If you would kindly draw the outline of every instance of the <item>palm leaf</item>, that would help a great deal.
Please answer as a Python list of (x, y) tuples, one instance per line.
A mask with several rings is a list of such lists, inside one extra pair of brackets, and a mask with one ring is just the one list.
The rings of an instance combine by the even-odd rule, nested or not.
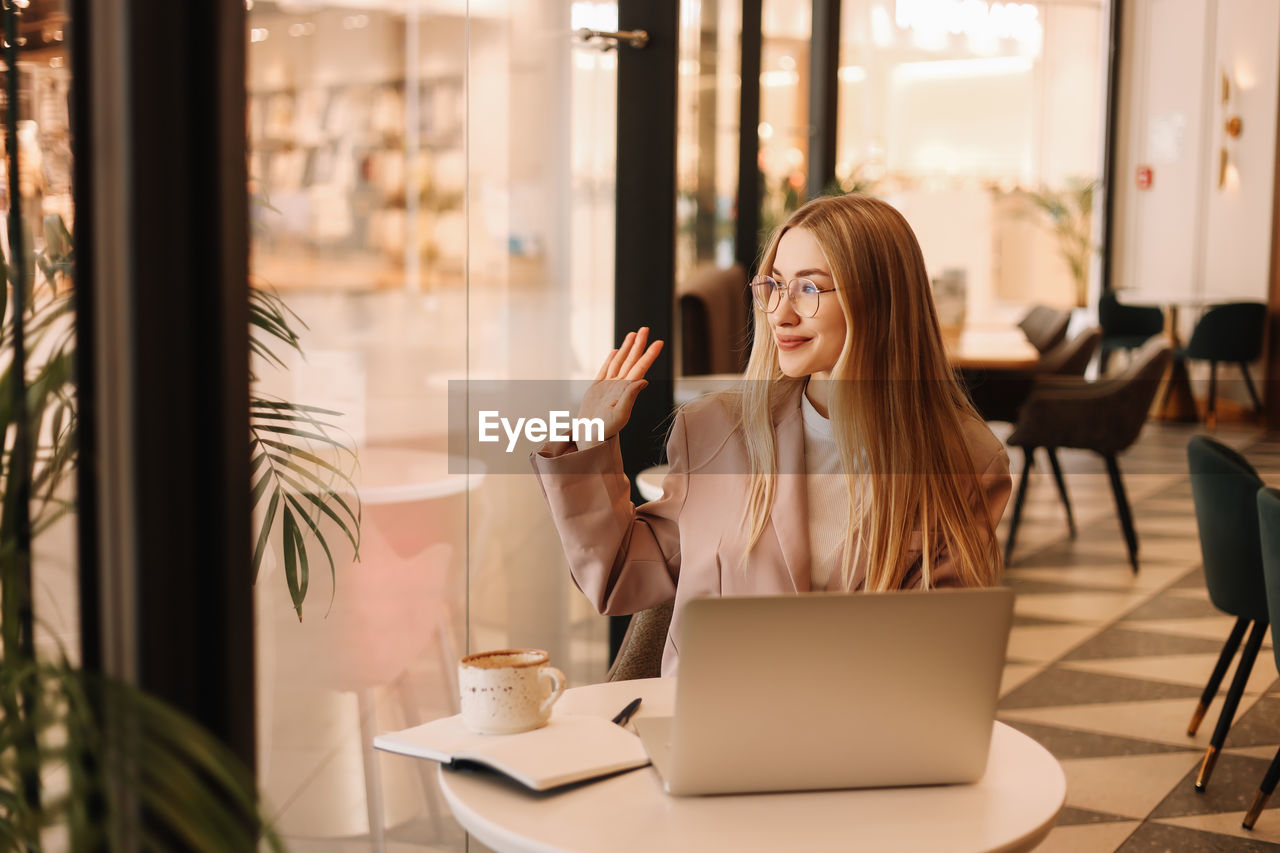
[[(280, 501), (280, 491), (276, 490), (272, 494), (262, 526), (259, 532), (252, 559), (253, 575), (255, 582), (270, 539), (276, 512)], [(262, 490), (260, 493), (256, 487), (254, 505), (269, 484), (269, 477), (265, 474), (260, 483)]]
[[(219, 742), (194, 723), (143, 692), (115, 681), (91, 679), (66, 663), (38, 661), (16, 641), (19, 604), (25, 597), (7, 567), (0, 585), (0, 774), (0, 849), (40, 847), (42, 829), (54, 826), (73, 827), (72, 849), (117, 849), (124, 838), (146, 849), (162, 849), (173, 840), (200, 849), (283, 849), (260, 811), (252, 778)], [(336, 561), (318, 520), (328, 516), (358, 552), (361, 509), (355, 490), (342, 458), (356, 464), (349, 438), (330, 422), (339, 412), (254, 398), (251, 409), (250, 466), (252, 506), (268, 501), (252, 557), (255, 578), (274, 534), (282, 537), (287, 587), (299, 618), (309, 585), (313, 549), (319, 548), (336, 584)], [(38, 535), (75, 508), (60, 490), (76, 463), (75, 346), (73, 292), (62, 284), (74, 271), (74, 242), (60, 216), (43, 220), (43, 249), (31, 254), (31, 228), (24, 247), (32, 261), (19, 282), (16, 267), (0, 256), (0, 274), (29, 297), (22, 321), (26, 351), (36, 354), (22, 380), (35, 445), (24, 471), (12, 471), (13, 449), (0, 442), (0, 469), (31, 484), (33, 535)], [(249, 299), (250, 345), (254, 354), (278, 368), (286, 365), (272, 345), (303, 352), (296, 328), (307, 326), (270, 288), (252, 286)], [(11, 354), (15, 340), (11, 303), (6, 288), (0, 288), (0, 315), (11, 322), (0, 325), (0, 436), (13, 427), (12, 392), (16, 381)], [(53, 767), (67, 770), (67, 790), (51, 792), (37, 781)], [(18, 555), (12, 535), (0, 536), (0, 568), (13, 566)], [(17, 491), (6, 487), (0, 491), (7, 519)], [(98, 797), (105, 812), (91, 820), (87, 803)], [(138, 806), (148, 819), (138, 822)]]
[(316, 521), (302, 506), (294, 496), (286, 494), (286, 499), (296, 512), (306, 523), (312, 532), (315, 541), (323, 550), (329, 565), (331, 582), (331, 593), (329, 607), (331, 608), (336, 592), (337, 579), (336, 568), (336, 563), (325, 538), (322, 534)]
[(361, 511), (357, 492), (351, 477), (356, 457), (343, 439), (335, 436), (338, 428), (320, 418), (339, 414), (319, 407), (300, 406), (273, 400), (256, 399), (251, 402), (251, 464), (258, 477), (252, 496), (255, 505), (266, 499), (275, 504), (283, 498), (283, 513), (270, 510), (261, 530), (253, 558), (254, 577), (258, 575), (270, 540), (280, 541), (290, 599), (300, 619), (309, 583), (309, 568), (313, 559), (323, 559), (329, 566), (331, 580), (336, 584), (336, 560), (318, 519), (326, 515), (353, 547), (353, 559), (358, 559)]

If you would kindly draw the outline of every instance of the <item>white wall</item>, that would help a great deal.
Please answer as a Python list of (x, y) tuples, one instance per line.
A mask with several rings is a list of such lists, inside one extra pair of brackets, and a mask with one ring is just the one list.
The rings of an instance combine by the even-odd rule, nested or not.
[[(1211, 88), (1209, 128), (1210, 179), (1208, 184), (1202, 293), (1207, 298), (1267, 300), (1270, 270), (1278, 88), (1280, 81), (1280, 4), (1273, 0), (1218, 0), (1216, 52), (1215, 85)], [(1225, 149), (1230, 164), (1225, 188), (1218, 188), (1219, 156)], [(1223, 128), (1231, 116), (1241, 117), (1244, 131), (1233, 140)], [(1221, 99), (1221, 77), (1227, 75), (1229, 94), (1225, 105)]]
[[(1121, 83), (1127, 99), (1117, 124), (1124, 144), (1117, 153), (1115, 184), (1116, 246), (1114, 286), (1139, 292), (1129, 299), (1190, 298), (1198, 291), (1200, 260), (1200, 212), (1205, 163), (1200, 130), (1206, 97), (1204, 71), (1208, 46), (1203, 32), (1208, 24), (1211, 0), (1141, 0), (1126, 7), (1132, 14), (1125, 22)], [(1137, 190), (1135, 174), (1140, 165), (1151, 168), (1154, 177), (1150, 189)]]
[[(1212, 300), (1242, 299), (1267, 301), (1271, 247), (1280, 19), (1280, 5), (1272, 0), (1139, 0), (1127, 6), (1116, 175), (1115, 283), (1131, 301)], [(1219, 187), (1219, 156), (1224, 147), (1238, 176)], [(1243, 117), (1244, 133), (1232, 141), (1222, 129), (1229, 114)], [(1134, 177), (1139, 166), (1151, 167), (1154, 176), (1150, 189), (1137, 189)], [(1232, 81), (1230, 103), (1221, 104), (1221, 76), (1225, 69)]]

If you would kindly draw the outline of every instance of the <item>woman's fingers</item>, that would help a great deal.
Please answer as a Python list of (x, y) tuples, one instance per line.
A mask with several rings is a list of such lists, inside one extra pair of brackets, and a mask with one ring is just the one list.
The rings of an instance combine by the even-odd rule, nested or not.
[(649, 383), (644, 380), (638, 380), (630, 383), (614, 405), (616, 411), (623, 421), (624, 425), (627, 419), (628, 420), (636, 399), (640, 391), (647, 387)]
[(663, 347), (663, 340), (648, 343), (649, 327), (642, 327), (637, 331), (628, 333), (618, 348), (611, 351), (594, 380), (623, 379), (630, 381), (641, 379), (659, 355)]
[(610, 352), (604, 361), (595, 377), (594, 381), (599, 381), (606, 378), (610, 367), (618, 350), (615, 349), (610, 351)]
[(635, 334), (625, 358), (620, 365), (618, 376), (629, 378), (629, 373), (635, 364), (645, 352), (649, 331), (648, 327), (641, 327)]
[(637, 380), (642, 379), (661, 352), (663, 345), (663, 340), (655, 340), (647, 349), (639, 359), (632, 367), (624, 378), (630, 380)]
[(605, 378), (613, 379), (621, 375), (623, 366), (631, 350), (636, 337), (636, 332), (629, 332), (613, 356), (611, 364)]

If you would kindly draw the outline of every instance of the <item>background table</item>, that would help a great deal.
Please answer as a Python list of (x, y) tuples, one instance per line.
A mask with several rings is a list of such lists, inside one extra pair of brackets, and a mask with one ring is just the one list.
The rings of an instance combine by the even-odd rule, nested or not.
[[(1175, 357), (1171, 361), (1162, 382), (1162, 386), (1157, 392), (1152, 414), (1164, 422), (1198, 423), (1200, 419), (1198, 407), (1195, 401), (1186, 360)], [(1200, 312), (1214, 304), (1216, 300), (1200, 297), (1160, 297), (1137, 292), (1126, 297), (1125, 304), (1146, 307), (1157, 307), (1163, 310), (1166, 316), (1166, 334), (1175, 353), (1186, 344), (1181, 338), (1179, 312), (1183, 308)]]
[[(680, 798), (666, 795), (652, 766), (558, 791), (538, 794), (489, 771), (440, 769), (440, 785), (456, 818), (475, 838), (498, 851), (678, 851), (866, 850), (871, 851), (1014, 851), (1031, 849), (1049, 832), (1065, 800), (1066, 782), (1060, 765), (1042, 746), (1008, 726), (996, 722), (986, 776), (974, 785), (963, 785)], [(567, 690), (554, 712), (612, 716), (634, 697), (644, 697), (638, 716), (671, 714), (674, 707), (674, 679), (651, 679), (591, 685)]]
[(963, 328), (958, 335), (943, 335), (949, 364), (955, 369), (1005, 369), (1009, 370), (1034, 368), (1039, 362), (1040, 354), (1028, 340), (1024, 332), (1017, 327), (998, 325), (971, 325)]

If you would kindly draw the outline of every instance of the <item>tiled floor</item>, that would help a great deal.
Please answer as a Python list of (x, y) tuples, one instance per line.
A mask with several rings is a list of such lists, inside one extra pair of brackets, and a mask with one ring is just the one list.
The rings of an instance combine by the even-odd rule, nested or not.
[[(1250, 833), (1240, 828), (1240, 819), (1280, 741), (1280, 685), (1269, 638), (1258, 659), (1231, 733), (1206, 795), (1195, 794), (1191, 784), (1217, 717), (1220, 700), (1213, 705), (1194, 739), (1184, 731), (1207, 675), (1234, 620), (1216, 611), (1208, 601), (1201, 574), (1198, 536), (1186, 469), (1185, 441), (1200, 428), (1151, 425), (1121, 461), (1140, 537), (1141, 572), (1131, 573), (1102, 461), (1087, 454), (1061, 453), (1080, 535), (1069, 539), (1064, 514), (1046, 467), (1032, 475), (1017, 552), (1006, 576), (1019, 595), (998, 717), (1041, 742), (1062, 762), (1068, 781), (1067, 805), (1041, 851), (1219, 851), (1280, 850), (1280, 795)], [(388, 850), (464, 850), (461, 830), (447, 817), (433, 817), (420, 793), (416, 809), (388, 832)], [(1280, 483), (1280, 437), (1268, 438), (1259, 428), (1221, 425), (1215, 436), (1243, 451), (1268, 481)], [(371, 850), (367, 836), (329, 837), (294, 835), (291, 849), (318, 852)], [(388, 756), (385, 771), (412, 772), (414, 760)], [(1014, 456), (1015, 478), (1022, 461)]]
[[(1217, 611), (1208, 600), (1200, 565), (1199, 541), (1185, 461), (1185, 442), (1198, 429), (1151, 426), (1122, 462), (1139, 532), (1141, 572), (1132, 574), (1102, 464), (1086, 454), (1062, 454), (1080, 535), (1068, 539), (1066, 520), (1048, 474), (1033, 474), (1020, 544), (1006, 577), (1017, 593), (1016, 616), (998, 717), (1044, 744), (1062, 763), (1068, 782), (1066, 809), (1040, 851), (1213, 851), (1280, 850), (1280, 797), (1262, 814), (1253, 832), (1241, 829), (1241, 819), (1280, 741), (1280, 685), (1269, 638), (1259, 655), (1224, 750), (1205, 794), (1196, 794), (1192, 785), (1233, 669), (1195, 737), (1184, 734), (1194, 706), (1234, 620)], [(1269, 483), (1280, 480), (1280, 438), (1269, 438), (1256, 429), (1221, 426), (1215, 437), (1242, 450)]]

